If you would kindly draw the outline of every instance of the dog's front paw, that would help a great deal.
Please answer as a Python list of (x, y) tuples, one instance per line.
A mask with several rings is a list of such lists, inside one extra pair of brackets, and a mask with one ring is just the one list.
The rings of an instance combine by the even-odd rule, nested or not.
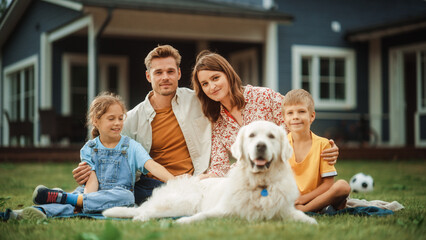
[(193, 221), (191, 217), (182, 217), (176, 220), (176, 222), (180, 224), (188, 224), (193, 222)]
[(318, 224), (316, 220), (314, 218), (307, 216), (307, 218), (305, 220), (306, 223), (313, 224)]
[(114, 217), (114, 211), (110, 209), (106, 209), (108, 210), (104, 210), (102, 213), (103, 216), (106, 217)]
[(312, 224), (317, 224), (317, 221), (313, 218), (307, 215), (303, 212), (299, 210), (293, 210), (289, 216), (291, 220), (292, 218), (295, 221), (297, 221)]
[(133, 219), (133, 221), (142, 221), (142, 222), (150, 220), (149, 219), (149, 217), (142, 215), (137, 215), (139, 216), (135, 216)]

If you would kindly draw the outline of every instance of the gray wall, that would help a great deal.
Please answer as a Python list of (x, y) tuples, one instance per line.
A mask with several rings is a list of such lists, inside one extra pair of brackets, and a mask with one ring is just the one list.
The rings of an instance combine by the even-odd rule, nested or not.
[(40, 35), (44, 32), (50, 31), (62, 25), (79, 16), (81, 13), (55, 5), (37, 0), (30, 4), (27, 10), (15, 28), (15, 31), (10, 36), (6, 43), (4, 44), (2, 49), (3, 57), (3, 67), (16, 62), (32, 55), (39, 53), (40, 45)]

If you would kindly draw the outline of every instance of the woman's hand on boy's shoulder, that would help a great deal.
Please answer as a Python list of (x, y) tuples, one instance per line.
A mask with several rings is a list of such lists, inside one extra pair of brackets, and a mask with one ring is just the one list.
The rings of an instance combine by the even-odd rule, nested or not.
[(333, 165), (336, 164), (338, 156), (339, 156), (339, 149), (335, 143), (334, 140), (330, 139), (329, 142), (331, 146), (330, 148), (323, 150), (322, 154), (321, 152), (321, 157), (326, 161), (327, 161), (329, 165)]

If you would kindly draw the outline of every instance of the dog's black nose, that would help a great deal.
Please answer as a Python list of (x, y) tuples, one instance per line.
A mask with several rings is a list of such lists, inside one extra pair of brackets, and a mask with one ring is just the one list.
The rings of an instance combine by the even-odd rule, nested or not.
[(265, 152), (266, 148), (266, 144), (264, 143), (258, 143), (256, 146), (257, 151), (262, 153)]

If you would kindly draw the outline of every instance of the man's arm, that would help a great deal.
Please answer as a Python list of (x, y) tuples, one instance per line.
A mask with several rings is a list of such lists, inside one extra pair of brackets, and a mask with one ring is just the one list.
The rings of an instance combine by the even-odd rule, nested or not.
[(81, 185), (85, 184), (89, 179), (89, 177), (91, 173), (91, 167), (86, 163), (88, 162), (80, 162), (77, 168), (76, 168), (72, 171), (73, 177), (78, 184)]

